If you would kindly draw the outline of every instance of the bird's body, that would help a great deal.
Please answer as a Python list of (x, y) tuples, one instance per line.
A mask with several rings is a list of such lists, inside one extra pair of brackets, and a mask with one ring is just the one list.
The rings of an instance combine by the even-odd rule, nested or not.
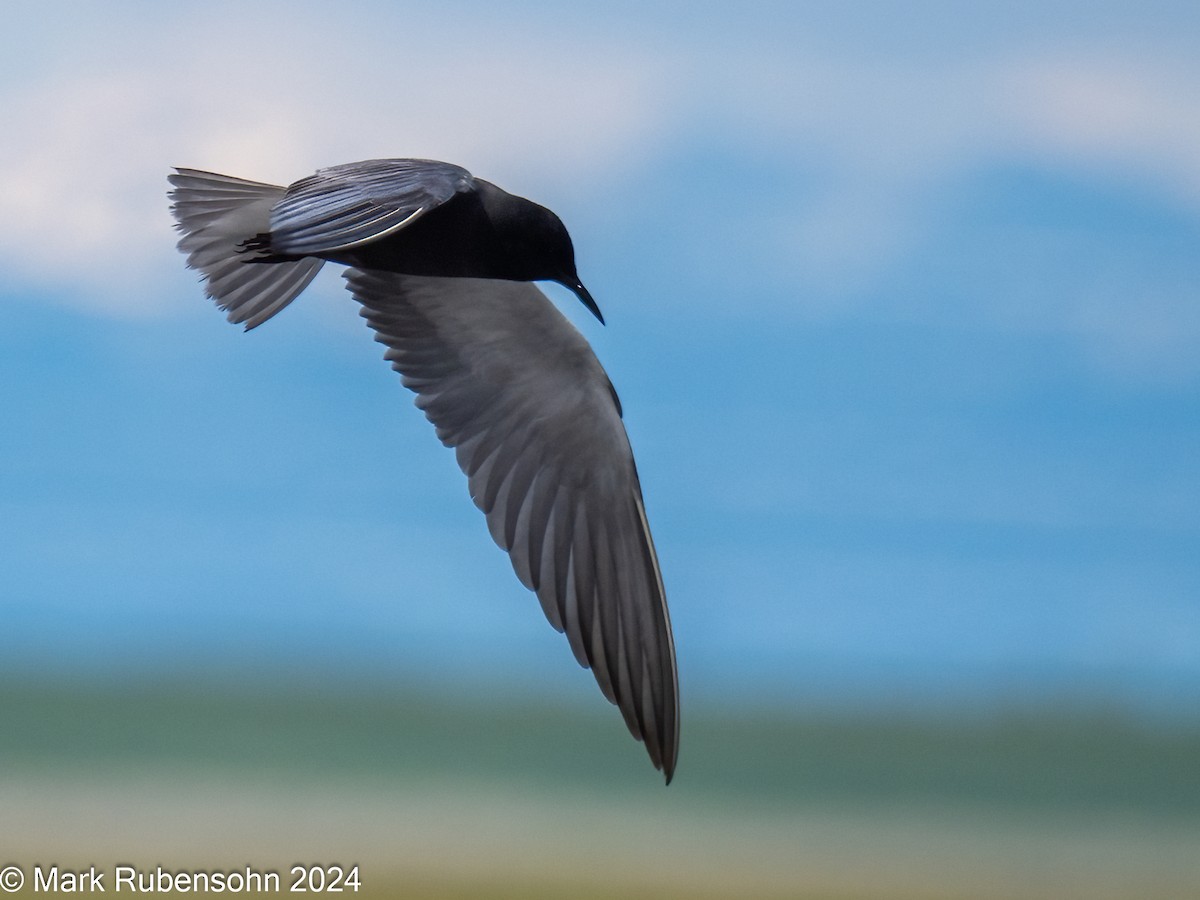
[(620, 707), (628, 726), (670, 781), (678, 749), (678, 687), (669, 615), (637, 476), (615, 392), (586, 341), (530, 281), (553, 280), (568, 285), (599, 319), (599, 311), (577, 276), (570, 235), (554, 213), (446, 163), (423, 160), (373, 160), (325, 169), (286, 188), (185, 169), (171, 175), (173, 210), (183, 235), (178, 246), (206, 278), (206, 290), (233, 322), (255, 328), (301, 293), (326, 261), (348, 265), (347, 283), (391, 361), (446, 445), (452, 446), (495, 541), (508, 552), (520, 581), (536, 592), (550, 623), (567, 634), (578, 662), (592, 669), (604, 694)]
[(484, 278), (510, 280), (533, 280), (521, 277), (522, 267), (511, 262), (505, 252), (504, 242), (485, 205), (480, 190), (457, 194), (445, 203), (400, 229), (377, 240), (330, 254), (329, 259), (360, 268), (423, 276)]

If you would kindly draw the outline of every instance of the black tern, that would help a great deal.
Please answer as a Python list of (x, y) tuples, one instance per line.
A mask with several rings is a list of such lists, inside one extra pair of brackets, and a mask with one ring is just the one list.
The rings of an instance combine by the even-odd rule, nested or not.
[(390, 362), (446, 446), (452, 447), (495, 542), (508, 553), (519, 580), (537, 594), (548, 621), (567, 636), (578, 663), (592, 670), (603, 694), (619, 708), (629, 729), (670, 784), (676, 765), (679, 734), (679, 697), (675, 652), (664, 588), (617, 394), (585, 338), (531, 281), (548, 280), (565, 284), (602, 323), (601, 312), (578, 277), (570, 235), (555, 213), (445, 162), (391, 158), (333, 166), (285, 187), (184, 168), (170, 176), (172, 207), (189, 267), (200, 270), (207, 296), (247, 331), (270, 319), (305, 289), (326, 261), (347, 265), (347, 285)]

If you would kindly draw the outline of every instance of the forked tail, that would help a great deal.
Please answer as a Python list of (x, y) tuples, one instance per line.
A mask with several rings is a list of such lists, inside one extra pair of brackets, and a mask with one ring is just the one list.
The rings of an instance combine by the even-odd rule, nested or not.
[(325, 262), (313, 256), (284, 262), (259, 262), (250, 248), (252, 240), (268, 232), (271, 208), (284, 195), (285, 188), (182, 167), (170, 176), (172, 211), (182, 235), (177, 247), (187, 255), (187, 264), (203, 273), (206, 294), (227, 312), (228, 321), (254, 328), (274, 315), (303, 291)]

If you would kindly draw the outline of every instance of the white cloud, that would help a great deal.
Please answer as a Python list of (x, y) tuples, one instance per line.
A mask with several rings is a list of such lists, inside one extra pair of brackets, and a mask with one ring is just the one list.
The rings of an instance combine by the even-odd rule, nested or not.
[[(551, 205), (604, 200), (604, 188), (625, 170), (668, 166), (667, 149), (687, 135), (702, 135), (772, 167), (804, 172), (810, 183), (803, 200), (780, 191), (768, 204), (723, 211), (726, 240), (745, 265), (781, 282), (803, 285), (809, 315), (837, 315), (880, 284), (935, 231), (948, 195), (975, 173), (1014, 163), (1048, 165), (1138, 186), (1200, 214), (1200, 65), (1146, 45), (1123, 56), (1083, 46), (1028, 50), (1018, 41), (975, 54), (865, 56), (838, 45), (797, 47), (767, 40), (720, 43), (693, 34), (677, 42), (652, 33), (586, 32), (547, 20), (375, 11), (372, 28), (301, 5), (275, 17), (231, 6), (194, 21), (175, 11), (106, 34), (100, 51), (78, 43), (51, 65), (0, 88), (8, 138), (0, 147), (0, 279), (71, 289), (80, 303), (122, 314), (162, 309), (164, 286), (180, 276), (164, 194), (168, 165), (189, 165), (285, 183), (321, 165), (370, 156), (413, 155), (450, 159)], [(1142, 303), (1138, 329), (1124, 328), (1132, 300), (1111, 297), (1096, 307), (1078, 297), (1038, 304), (1039, 327), (1069, 329), (1097, 347), (1112, 342), (1114, 358), (1154, 355), (1178, 323), (1176, 302)], [(710, 265), (711, 246), (694, 251)], [(1187, 320), (1183, 344), (1197, 337)]]
[[(240, 15), (236, 31), (215, 14), (201, 22), (167, 21), (131, 34), (114, 32), (104, 59), (79, 59), (71, 69), (0, 89), (0, 101), (10, 138), (0, 145), (0, 254), (7, 281), (73, 289), (81, 304), (118, 313), (152, 312), (164, 302), (157, 291), (167, 271), (178, 270), (165, 195), (169, 165), (185, 165), (287, 183), (323, 165), (372, 156), (426, 156), (457, 161), (519, 192), (570, 192), (579, 173), (619, 169), (655, 140), (659, 96), (652, 89), (654, 62), (614, 47), (553, 49), (550, 41), (514, 46), (456, 21), (434, 28), (406, 20), (407, 34), (423, 37), (414, 47), (393, 47), (394, 29), (358, 34), (354, 42), (340, 41), (315, 16), (253, 22)], [(602, 72), (594, 70), (595, 57), (606, 59)]]
[(1007, 112), (1032, 151), (1087, 167), (1128, 173), (1142, 180), (1150, 180), (1200, 211), (1200, 68), (1191, 60), (1120, 57), (1075, 52), (1056, 57), (1033, 59), (1014, 69), (1002, 86), (1008, 95)]
[(768, 145), (822, 174), (819, 196), (796, 212), (789, 236), (804, 271), (834, 283), (851, 273), (850, 286), (860, 283), (864, 264), (883, 271), (918, 240), (943, 197), (940, 191), (981, 170), (1013, 163), (1049, 164), (1143, 186), (1200, 214), (1200, 67), (1190, 60), (1115, 58), (1068, 50), (1031, 56), (1017, 47), (986, 59), (885, 63), (841, 55), (759, 58), (716, 74), (712, 91), (731, 131)]
[[(793, 313), (821, 318), (862, 314), (861, 304), (878, 301), (912, 257), (962, 273), (959, 259), (938, 259), (934, 240), (945, 239), (946, 215), (969, 216), (960, 192), (991, 172), (1027, 168), (1112, 186), (1115, 196), (1142, 195), (1147, 204), (1200, 218), (1200, 65), (1168, 53), (1119, 55), (1070, 47), (1031, 52), (1015, 46), (975, 58), (880, 60), (830, 52), (764, 56), (707, 75), (712, 115), (721, 116), (723, 133), (739, 134), (752, 155), (790, 161), (808, 177), (803, 200), (765, 210), (757, 228), (745, 221), (739, 229), (757, 236), (740, 247), (749, 267), (796, 286)], [(1049, 247), (1080, 241), (1082, 234), (1041, 235), (1034, 221), (1023, 232), (991, 235), (997, 246), (983, 253), (982, 267), (1002, 262), (987, 257), (1006, 253), (1016, 265), (1043, 266), (1043, 271), (974, 273), (989, 282), (951, 311), (903, 293), (870, 314), (911, 318), (948, 315), (988, 327), (1069, 334), (1095, 363), (1123, 375), (1189, 377), (1199, 373), (1200, 320), (1192, 312), (1196, 288), (1179, 282), (1195, 269), (1182, 263), (1176, 273), (1164, 273), (1136, 253), (1105, 253), (1102, 222), (1094, 244), (1103, 257), (1088, 265), (1086, 250), (1057, 258)], [(1022, 290), (1020, 296), (1004, 296), (1005, 285)]]

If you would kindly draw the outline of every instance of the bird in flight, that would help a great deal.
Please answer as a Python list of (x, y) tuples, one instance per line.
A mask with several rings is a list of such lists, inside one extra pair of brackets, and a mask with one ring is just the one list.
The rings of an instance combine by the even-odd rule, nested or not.
[(446, 446), (452, 447), (495, 542), (508, 553), (520, 582), (535, 592), (550, 623), (566, 635), (578, 663), (591, 669), (605, 697), (618, 706), (630, 731), (670, 783), (677, 760), (679, 729), (678, 682), (669, 613), (634, 461), (616, 392), (585, 338), (531, 281), (550, 280), (564, 284), (603, 323), (599, 308), (578, 277), (569, 233), (555, 213), (442, 161), (388, 158), (328, 167), (285, 188), (182, 167), (169, 177), (180, 250), (202, 275), (206, 294), (236, 323), (252, 329), (276, 314), (305, 289), (326, 261), (345, 264), (347, 285), (390, 362)]

